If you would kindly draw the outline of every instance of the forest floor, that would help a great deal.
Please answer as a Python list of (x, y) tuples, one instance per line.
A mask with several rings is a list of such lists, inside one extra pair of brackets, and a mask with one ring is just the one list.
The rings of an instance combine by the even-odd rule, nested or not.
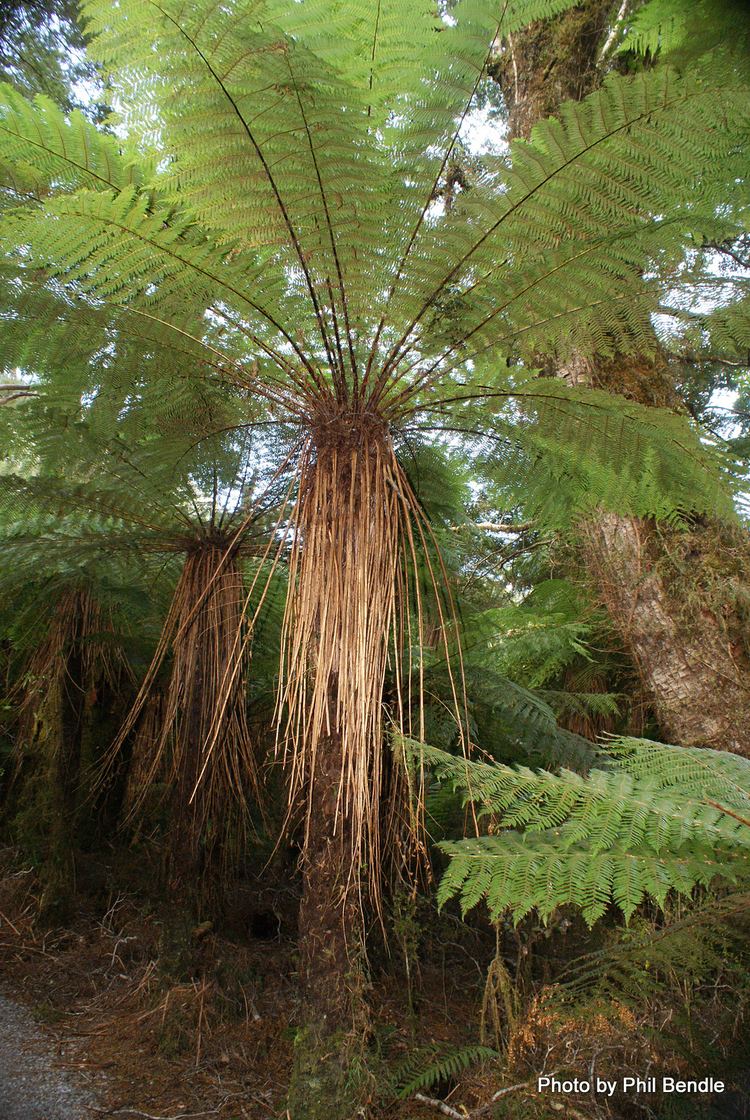
[[(209, 1117), (219, 1120), (283, 1120), (297, 1011), (296, 948), (293, 933), (264, 920), (264, 913), (256, 911), (249, 936), (218, 936), (207, 926), (187, 931), (184, 939), (190, 955), (189, 968), (164, 949), (162, 916), (140, 897), (119, 893), (95, 905), (87, 894), (68, 925), (45, 929), (39, 922), (39, 887), (33, 872), (0, 851), (0, 989), (6, 998), (0, 1005), (5, 1034), (0, 1037), (0, 1082), (3, 1074), (3, 1036), (15, 1065), (16, 1096), (34, 1083), (39, 1100), (52, 1093), (46, 1111), (0, 1110), (1, 1120), (107, 1120), (176, 1120)], [(418, 1013), (418, 1038), (461, 1047), (477, 1041), (477, 1006), (466, 998), (466, 984), (481, 980), (480, 963), (461, 948), (466, 964), (457, 971), (449, 965), (423, 978)], [(379, 975), (373, 1006), (377, 1044), (393, 1067), (416, 1046), (417, 1016), (405, 1014), (404, 979), (396, 967)], [(375, 1110), (386, 1120), (434, 1118), (437, 1113), (413, 1100)]]
[[(82, 1120), (83, 1116), (136, 1118), (148, 1115), (161, 1117), (212, 1116), (222, 1120), (267, 1120), (280, 1114), (291, 1053), (291, 1038), (283, 1008), (289, 1005), (288, 970), (291, 947), (265, 940), (245, 947), (224, 943), (207, 931), (197, 938), (195, 980), (165, 975), (159, 955), (160, 921), (131, 899), (118, 894), (104, 915), (83, 907), (69, 926), (43, 930), (36, 919), (37, 897), (33, 873), (19, 869), (0, 879), (0, 987), (23, 1010), (18, 1012), (32, 1028), (37, 1023), (65, 1042), (62, 1060), (67, 1069), (98, 1085), (97, 1112), (60, 1113), (60, 1120)], [(53, 1062), (50, 1049), (40, 1051), (36, 1070), (46, 1077)], [(228, 968), (233, 974), (225, 985), (219, 980)]]
[[(41, 890), (35, 873), (11, 850), (0, 851), (0, 1120), (289, 1120), (285, 1105), (299, 1008), (296, 937), (297, 888), (287, 872), (240, 885), (219, 932), (208, 924), (180, 923), (143, 886), (154, 880), (129, 852), (112, 852), (109, 859), (79, 857), (76, 912), (64, 923), (41, 922)], [(556, 1120), (563, 1105), (536, 1093), (536, 1074), (560, 1069), (589, 1070), (597, 1060), (604, 1077), (659, 1066), (654, 1027), (665, 1020), (659, 1008), (644, 1007), (641, 1016), (621, 1004), (590, 1007), (584, 1016), (555, 1015), (543, 1002), (532, 1002), (514, 1030), (514, 1058), (456, 1059), (477, 1047), (484, 986), (497, 948), (492, 928), (466, 924), (425, 902), (425, 912), (414, 913), (406, 905), (394, 924), (390, 956), (375, 946), (371, 961), (369, 1070), (373, 1078), (369, 1115), (378, 1120), (440, 1120), (441, 1116), (491, 1117), (495, 1094), (502, 1095), (499, 1114), (523, 1120)], [(642, 1109), (636, 1100), (608, 1101), (581, 1096), (564, 1103), (565, 1120), (662, 1117), (660, 1110)], [(718, 1101), (716, 1111), (697, 1109), (690, 1117), (749, 1117), (746, 1093), (737, 1091)], [(686, 1058), (670, 1054), (668, 1069), (685, 1076), (691, 1071)], [(541, 934), (536, 953), (557, 953), (556, 943)], [(425, 1069), (449, 1070), (424, 1080)]]

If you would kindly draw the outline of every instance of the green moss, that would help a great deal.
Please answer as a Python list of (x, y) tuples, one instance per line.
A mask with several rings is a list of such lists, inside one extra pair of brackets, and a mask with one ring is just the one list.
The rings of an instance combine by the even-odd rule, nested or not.
[(361, 1036), (341, 1031), (328, 1032), (321, 1024), (311, 1024), (298, 1030), (295, 1038), (293, 1067), (287, 1103), (290, 1120), (351, 1120), (364, 1114), (364, 1108), (371, 1093), (372, 1079), (366, 1065)]
[(738, 527), (696, 518), (691, 526), (674, 528), (659, 526), (657, 532), (659, 548), (652, 550), (651, 564), (657, 568), (685, 624), (695, 626), (701, 623), (705, 613), (710, 613), (735, 649), (750, 658), (750, 548), (745, 532)]

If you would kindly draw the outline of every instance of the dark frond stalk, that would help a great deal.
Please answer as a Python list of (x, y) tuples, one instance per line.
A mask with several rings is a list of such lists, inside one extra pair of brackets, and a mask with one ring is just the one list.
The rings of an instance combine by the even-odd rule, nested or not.
[[(449, 142), (446, 146), (440, 166), (413, 228), (408, 242), (399, 262), (385, 299), (383, 311), (374, 335), (367, 361), (363, 381), (363, 389), (367, 387), (377, 356), (382, 332), (387, 322), (392, 301), (405, 272), (405, 267), (429, 212), (429, 209), (455, 148), (465, 121), (474, 103), (482, 79), (485, 75), (493, 54), (495, 41), (500, 32), (509, 1), (505, 0), (502, 6), (491, 44), (484, 59), (478, 68), (476, 78)], [(393, 364), (398, 365), (399, 350), (404, 340), (402, 338), (391, 351), (378, 373), (375, 383), (380, 390), (381, 394)]]

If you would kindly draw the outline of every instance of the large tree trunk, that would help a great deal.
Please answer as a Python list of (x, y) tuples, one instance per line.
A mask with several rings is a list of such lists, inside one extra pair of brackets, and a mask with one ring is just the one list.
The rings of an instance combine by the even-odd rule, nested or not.
[(246, 712), (249, 651), (244, 615), (245, 591), (239, 558), (227, 539), (199, 539), (188, 553), (152, 665), (137, 700), (114, 745), (117, 749), (140, 717), (149, 720), (148, 702), (158, 695), (155, 677), (168, 648), (172, 651), (171, 672), (163, 703), (156, 702), (161, 727), (149, 744), (147, 734), (138, 746), (147, 755), (135, 761), (142, 771), (130, 787), (130, 813), (136, 817), (153, 784), (165, 782), (169, 789), (169, 826), (164, 838), (164, 882), (168, 904), (163, 920), (160, 944), (161, 969), (179, 979), (193, 977), (200, 965), (200, 937), (207, 924), (221, 916), (225, 903), (225, 888), (244, 848), (249, 797), (259, 793), (256, 760)]
[(537, 22), (505, 41), (490, 68), (491, 75), (499, 85), (506, 103), (510, 136), (528, 138), (536, 122), (555, 114), (563, 100), (580, 100), (591, 92), (601, 81), (598, 59), (615, 6), (612, 0), (588, 0), (555, 18)]
[(63, 924), (69, 920), (75, 891), (75, 859), (74, 855), (84, 712), (84, 693), (82, 663), (79, 649), (72, 648), (63, 664), (63, 670), (55, 683), (57, 689), (48, 709), (51, 720), (51, 742), (46, 746), (49, 753), (50, 801), (49, 842), (46, 859), (40, 874), (43, 885), (41, 913), (44, 920), (53, 924)]
[(652, 697), (654, 710), (665, 739), (687, 746), (708, 746), (750, 756), (750, 663), (747, 644), (748, 632), (742, 609), (742, 588), (750, 586), (750, 550), (740, 534), (709, 523), (698, 523), (687, 530), (665, 529), (641, 520), (604, 512), (584, 526), (584, 550), (590, 571), (635, 664)]
[[(651, 699), (663, 736), (679, 744), (711, 746), (750, 756), (750, 645), (744, 604), (750, 600), (750, 544), (745, 535), (719, 524), (700, 523), (684, 529), (662, 527), (639, 519), (602, 511), (582, 528), (584, 563), (640, 676), (646, 695)], [(510, 137), (528, 137), (536, 121), (555, 113), (564, 99), (578, 99), (595, 90), (602, 78), (601, 56), (617, 6), (610, 0), (588, 0), (560, 17), (535, 24), (502, 45), (491, 71), (507, 102)], [(546, 370), (568, 380), (616, 393), (650, 407), (681, 407), (664, 360), (573, 361), (555, 369), (554, 357), (544, 362)]]

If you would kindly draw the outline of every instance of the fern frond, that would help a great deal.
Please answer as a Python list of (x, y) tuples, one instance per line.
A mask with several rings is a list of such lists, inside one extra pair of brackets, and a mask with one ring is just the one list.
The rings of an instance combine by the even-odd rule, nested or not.
[[(562, 903), (575, 903), (590, 923), (602, 915), (611, 899), (629, 916), (644, 898), (651, 897), (662, 906), (670, 890), (688, 894), (697, 883), (707, 884), (718, 876), (734, 881), (750, 874), (750, 831), (732, 811), (750, 811), (750, 762), (714, 751), (699, 781), (692, 771), (684, 772), (679, 748), (662, 747), (661, 769), (673, 778), (667, 786), (626, 770), (627, 760), (616, 770), (593, 770), (585, 777), (564, 770), (559, 774), (458, 759), (435, 749), (412, 743), (408, 749), (434, 767), (437, 776), (463, 790), (465, 799), (479, 805), (482, 816), (491, 816), (493, 832), (513, 831), (440, 845), (451, 859), (438, 893), (441, 901), (458, 894), (467, 910), (485, 898), (494, 917), (507, 908), (518, 918), (536, 907), (545, 918)], [(724, 794), (726, 812), (710, 803), (719, 788)], [(711, 765), (718, 771), (711, 780)]]
[[(602, 354), (626, 353), (649, 346), (659, 286), (643, 283), (644, 265), (668, 269), (706, 222), (719, 223), (724, 158), (743, 142), (749, 97), (736, 76), (716, 67), (681, 77), (664, 67), (626, 79), (614, 77), (586, 101), (564, 106), (560, 120), (541, 124), (529, 143), (515, 146), (512, 165), (491, 157), (449, 213), (434, 209), (435, 192), (482, 77), (494, 40), (532, 12), (561, 10), (566, 4), (513, 4), (500, 14), (489, 0), (462, 0), (450, 21), (421, 6), (398, 43), (399, 0), (370, 5), (301, 5), (243, 0), (225, 5), (125, 0), (113, 19), (110, 6), (91, 0), (86, 6), (99, 53), (113, 71), (128, 125), (169, 158), (152, 178), (155, 206), (125, 197), (97, 206), (83, 196), (70, 222), (96, 225), (87, 238), (52, 237), (45, 258), (92, 293), (137, 303), (147, 271), (154, 274), (151, 309), (169, 320), (179, 309), (178, 289), (208, 288), (251, 320), (252, 335), (263, 344), (270, 329), (277, 358), (293, 349), (314, 380), (320, 362), (343, 384), (377, 376), (379, 391), (397, 409), (420, 388), (488, 355), (544, 348)], [(189, 252), (178, 245), (191, 219), (197, 229)], [(49, 214), (52, 230), (66, 217), (58, 200)], [(407, 77), (404, 60), (413, 45), (414, 73)], [(373, 306), (373, 292), (383, 295), (384, 308)]]
[(552, 378), (523, 379), (513, 390), (486, 385), (483, 404), (478, 404), (483, 390), (467, 387), (446, 399), (465, 403), (453, 426), (475, 435), (482, 450), (482, 468), (486, 476), (504, 488), (511, 501), (523, 501), (525, 510), (547, 528), (564, 529), (595, 508), (604, 507), (620, 513), (678, 521), (691, 512), (703, 512), (733, 520), (735, 515), (731, 500), (732, 464), (720, 450), (711, 446), (685, 416), (663, 409), (651, 408), (599, 390), (568, 386)]
[(21, 184), (20, 195), (32, 192), (41, 198), (50, 192), (71, 191), (79, 188), (120, 191), (130, 186), (138, 186), (150, 173), (147, 162), (141, 165), (122, 151), (121, 145), (115, 137), (98, 129), (78, 111), (67, 116), (51, 99), (38, 95), (32, 104), (8, 84), (0, 83), (0, 187), (13, 188)]
[(493, 1060), (499, 1056), (495, 1050), (481, 1045), (473, 1045), (462, 1047), (453, 1047), (435, 1044), (427, 1047), (420, 1047), (413, 1050), (388, 1073), (388, 1083), (389, 1093), (399, 1099), (403, 1100), (420, 1091), (428, 1089), (442, 1081), (446, 1081), (457, 1076), (468, 1068), (479, 1063)]
[(695, 0), (689, 5), (672, 0), (650, 0), (635, 11), (629, 20), (628, 31), (618, 49), (621, 53), (632, 52), (638, 55), (663, 56), (705, 53), (720, 44), (736, 46), (738, 35), (741, 40), (747, 36), (740, 33), (746, 13), (742, 4), (734, 0)]
[(695, 901), (673, 907), (659, 923), (634, 923), (630, 930), (618, 930), (616, 940), (612, 939), (604, 948), (575, 959), (564, 968), (558, 978), (560, 996), (564, 999), (586, 999), (597, 996), (633, 1003), (642, 1002), (648, 991), (657, 990), (670, 976), (679, 975), (681, 982), (702, 981), (712, 974), (742, 972), (741, 960), (747, 953), (750, 912), (750, 895), (745, 891), (714, 892), (706, 891)]
[(561, 849), (559, 835), (507, 833), (503, 835), (442, 842), (439, 847), (450, 859), (437, 894), (439, 905), (458, 895), (464, 913), (484, 900), (494, 921), (508, 911), (515, 922), (535, 910), (546, 920), (558, 906), (574, 905), (590, 926), (603, 916), (612, 902), (619, 907), (627, 920), (644, 900), (651, 899), (663, 907), (671, 891), (689, 895), (697, 885), (707, 885), (720, 878), (732, 883), (746, 881), (750, 868), (747, 854), (723, 851), (697, 854), (689, 848), (656, 853), (650, 850), (615, 846), (593, 853), (585, 843)]

